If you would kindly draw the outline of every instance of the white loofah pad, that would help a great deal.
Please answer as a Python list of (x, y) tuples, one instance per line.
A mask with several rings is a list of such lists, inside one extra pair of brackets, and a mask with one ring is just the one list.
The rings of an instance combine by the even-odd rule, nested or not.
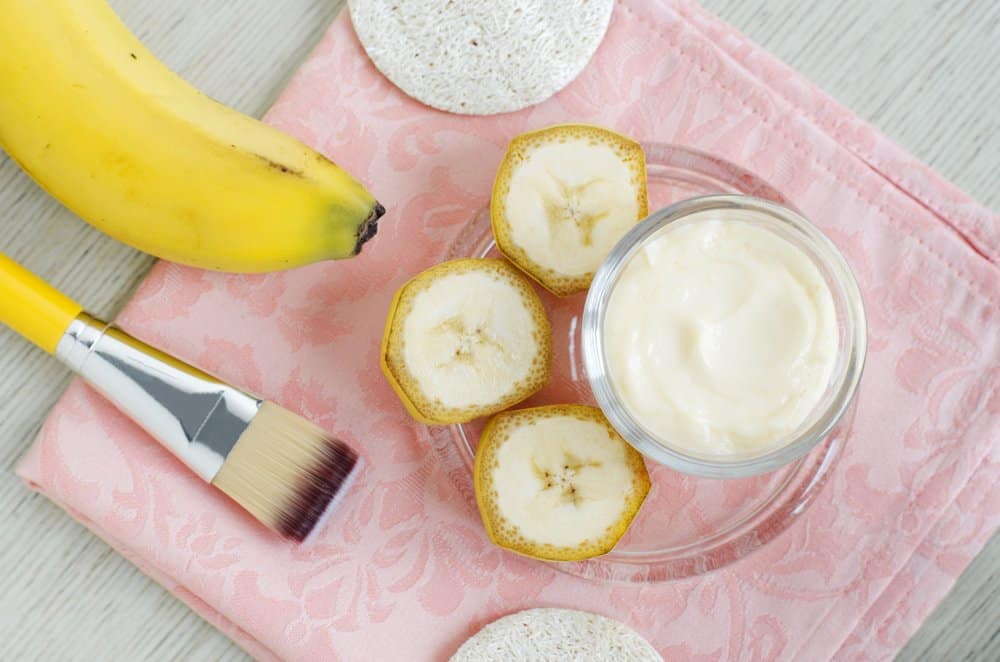
[(582, 71), (602, 40), (610, 20), (614, 0), (378, 0), (349, 0), (351, 18), (364, 49), (384, 75), (409, 95), (433, 107), (462, 114), (493, 114), (517, 110), (544, 100), (566, 86)]
[(488, 625), (462, 645), (450, 662), (546, 662), (556, 660), (563, 662), (662, 662), (662, 658), (648, 642), (635, 632), (620, 622), (588, 612), (566, 609), (541, 608), (522, 611), (499, 619)]

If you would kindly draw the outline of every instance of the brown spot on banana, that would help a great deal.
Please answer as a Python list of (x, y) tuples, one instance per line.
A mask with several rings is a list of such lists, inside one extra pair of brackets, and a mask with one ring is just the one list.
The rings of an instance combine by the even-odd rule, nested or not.
[(288, 166), (262, 155), (257, 154), (258, 158), (265, 162), (269, 168), (300, 178), (304, 178), (305, 176), (301, 170)]

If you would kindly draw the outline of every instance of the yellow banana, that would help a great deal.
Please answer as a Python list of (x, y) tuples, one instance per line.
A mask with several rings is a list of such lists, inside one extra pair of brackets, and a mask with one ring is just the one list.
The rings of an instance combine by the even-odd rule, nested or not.
[(84, 219), (119, 240), (163, 258), (205, 268), (244, 272), (259, 272), (290, 268), (322, 260), (354, 256), (373, 234), (384, 209), (361, 184), (322, 155), (281, 132), (213, 101), (178, 77), (142, 46), (103, 0), (0, 0), (0, 146), (49, 192)]

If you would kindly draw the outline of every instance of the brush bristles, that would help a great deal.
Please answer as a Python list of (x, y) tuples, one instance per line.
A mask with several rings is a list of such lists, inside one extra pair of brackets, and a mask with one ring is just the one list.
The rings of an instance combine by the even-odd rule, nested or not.
[(300, 541), (304, 540), (321, 521), (356, 465), (358, 457), (355, 451), (305, 419), (270, 402), (265, 402), (228, 456), (212, 483), (266, 525), (284, 536)]

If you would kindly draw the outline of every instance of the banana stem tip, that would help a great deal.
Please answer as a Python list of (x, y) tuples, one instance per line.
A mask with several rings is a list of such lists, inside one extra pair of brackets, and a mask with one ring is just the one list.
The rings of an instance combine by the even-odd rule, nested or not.
[(364, 244), (366, 243), (377, 234), (379, 219), (385, 214), (386, 208), (381, 204), (376, 202), (371, 212), (366, 220), (361, 225), (358, 230), (356, 246), (355, 247), (355, 254), (359, 254)]

